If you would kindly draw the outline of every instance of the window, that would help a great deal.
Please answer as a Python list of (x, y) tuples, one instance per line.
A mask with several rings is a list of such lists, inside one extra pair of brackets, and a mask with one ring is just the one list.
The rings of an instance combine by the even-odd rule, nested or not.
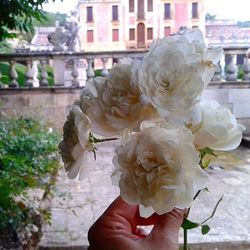
[(144, 0), (139, 0), (137, 1), (138, 11), (137, 16), (138, 20), (144, 20)]
[(129, 0), (129, 11), (130, 13), (134, 12), (134, 0)]
[(87, 43), (93, 43), (94, 42), (93, 31), (94, 30), (87, 30)]
[(152, 40), (153, 38), (153, 28), (147, 28), (147, 40)]
[(129, 40), (131, 41), (135, 40), (135, 29), (129, 29)]
[(192, 4), (192, 18), (198, 18), (198, 3), (194, 2)]
[(171, 32), (171, 28), (169, 27), (164, 27), (164, 36), (170, 36)]
[(116, 5), (112, 6), (112, 21), (118, 21), (118, 7), (119, 6)]
[(164, 19), (170, 19), (171, 17), (171, 7), (170, 3), (165, 3), (164, 6)]
[(112, 40), (115, 41), (119, 41), (119, 30), (117, 29), (113, 29), (112, 32)]
[(93, 22), (93, 8), (91, 7), (87, 7), (87, 22)]
[(148, 8), (148, 12), (152, 12), (153, 10), (153, 0), (148, 0), (147, 3)]

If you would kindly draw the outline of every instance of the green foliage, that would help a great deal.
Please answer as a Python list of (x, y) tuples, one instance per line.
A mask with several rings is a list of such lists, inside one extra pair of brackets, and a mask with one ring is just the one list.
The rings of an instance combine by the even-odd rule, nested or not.
[(237, 78), (242, 80), (244, 76), (245, 75), (244, 70), (242, 65), (239, 65), (238, 68), (238, 73)]
[(35, 187), (44, 188), (48, 185), (49, 179), (48, 177), (53, 175), (56, 171), (58, 167), (58, 163), (57, 146), (60, 138), (58, 132), (50, 132), (48, 127), (44, 123), (28, 118), (22, 118), (16, 119), (4, 119), (0, 121), (0, 229), (9, 226), (16, 228), (19, 223), (23, 223), (27, 218), (27, 212), (22, 203), (17, 202), (17, 197), (25, 195), (26, 188), (33, 188)]
[[(33, 27), (46, 27), (55, 26), (55, 21), (58, 20), (59, 24), (59, 26), (65, 26), (65, 25), (67, 18), (67, 14), (59, 13), (58, 12), (56, 13), (44, 12), (44, 19), (42, 20), (38, 20), (34, 18), (31, 20), (33, 20), (32, 23)], [(32, 37), (33, 39), (35, 33), (33, 29), (32, 31), (28, 32), (23, 32), (17, 36), (19, 38), (28, 42), (29, 44), (32, 40)]]
[(59, 26), (65, 26), (67, 18), (68, 17), (67, 14), (57, 12), (57, 13), (46, 12), (44, 13), (45, 17), (45, 21), (44, 19), (41, 23), (41, 21), (34, 19), (33, 22), (33, 26), (36, 27), (44, 27), (55, 26), (55, 21), (57, 20), (59, 22)]
[(203, 235), (207, 234), (210, 230), (210, 227), (207, 225), (202, 225), (201, 231)]
[(207, 21), (211, 21), (216, 20), (216, 15), (213, 15), (209, 13), (208, 12), (205, 16), (205, 20)]
[(182, 224), (182, 228), (186, 230), (188, 230), (199, 227), (200, 225), (201, 224), (197, 223), (191, 221), (186, 218), (185, 217)]
[(202, 169), (204, 169), (208, 167), (210, 162), (210, 159), (208, 160), (205, 159), (205, 156), (210, 155), (217, 157), (217, 154), (216, 156), (215, 151), (208, 147), (206, 147), (200, 150), (200, 163), (199, 163)]
[(13, 53), (13, 49), (11, 45), (6, 41), (2, 41), (1, 43), (0, 41), (0, 54), (9, 53)]
[(238, 21), (237, 24), (238, 27), (243, 28), (249, 28), (250, 26), (250, 21)]
[[(9, 63), (4, 62), (0, 62), (0, 71), (2, 75), (2, 77), (0, 80), (3, 83), (8, 85), (9, 83), (10, 85), (11, 80), (9, 77), (10, 67)], [(17, 82), (18, 82), (20, 87), (23, 87), (25, 84), (26, 78), (25, 73), (26, 75), (27, 68), (25, 65), (17, 63), (16, 65), (16, 69), (18, 76)], [(48, 82), (49, 86), (55, 85), (54, 84), (54, 79), (53, 72), (53, 68), (48, 65), (47, 65), (46, 69), (48, 74)], [(39, 72), (41, 72), (41, 67), (39, 64), (38, 67)], [(39, 77), (39, 80), (41, 80), (41, 73)]]
[(101, 69), (97, 69), (96, 71), (95, 69), (95, 77), (103, 76), (101, 74)]
[[(15, 37), (15, 32), (12, 31), (18, 30), (22, 32), (33, 32), (33, 19), (39, 20), (41, 22), (46, 18), (45, 13), (42, 9), (42, 3), (48, 3), (49, 0), (35, 0), (37, 1), (31, 0), (1, 0), (0, 17), (0, 41), (10, 38)], [(54, 1), (56, 0), (51, 0)]]
[(201, 231), (203, 235), (207, 234), (210, 230), (210, 227), (207, 225), (205, 223), (214, 217), (215, 214), (219, 205), (223, 199), (223, 195), (218, 201), (215, 206), (210, 216), (202, 222), (200, 223), (194, 222), (186, 218), (185, 217), (181, 226), (184, 230), (185, 233), (187, 233), (187, 231), (195, 228), (201, 227)]
[[(5, 62), (0, 62), (0, 71), (2, 75), (2, 77), (1, 82), (8, 85), (9, 83), (10, 85), (11, 79), (9, 77), (10, 67), (9, 63)], [(22, 64), (17, 63), (16, 66), (16, 70), (18, 75), (17, 82), (18, 82), (20, 86), (24, 86), (25, 80), (26, 68), (27, 67)]]

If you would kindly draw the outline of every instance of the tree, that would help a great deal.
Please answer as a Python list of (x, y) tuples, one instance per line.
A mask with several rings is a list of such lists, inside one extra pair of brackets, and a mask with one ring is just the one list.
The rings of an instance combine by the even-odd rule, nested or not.
[(206, 21), (212, 21), (216, 19), (216, 15), (213, 15), (209, 13), (207, 13), (205, 17)]
[(36, 27), (45, 27), (54, 26), (56, 20), (59, 22), (59, 26), (65, 26), (67, 19), (67, 14), (56, 12), (58, 13), (45, 12), (45, 20), (41, 22), (42, 21), (36, 20), (34, 18), (33, 22), (33, 26)]
[[(59, 26), (65, 26), (67, 19), (67, 14), (59, 13), (58, 12), (56, 13), (44, 12), (45, 19), (41, 21), (34, 18), (32, 18), (32, 23), (33, 27), (44, 27), (55, 26), (55, 23), (56, 19), (59, 23)], [(34, 30), (32, 32), (28, 32), (22, 33), (19, 35), (17, 37), (30, 43), (35, 33)]]
[[(7, 38), (15, 37), (15, 30), (23, 32), (33, 32), (33, 18), (41, 22), (46, 19), (45, 17), (45, 13), (42, 9), (42, 4), (50, 2), (48, 0), (1, 0), (0, 17), (0, 41), (4, 40)], [(56, 0), (51, 0), (54, 1)]]

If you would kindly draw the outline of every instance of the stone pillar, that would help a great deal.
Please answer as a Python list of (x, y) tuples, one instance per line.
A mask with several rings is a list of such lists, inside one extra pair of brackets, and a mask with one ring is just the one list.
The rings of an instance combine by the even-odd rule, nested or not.
[(226, 80), (229, 81), (236, 81), (237, 79), (237, 67), (235, 63), (235, 56), (237, 55), (229, 55), (230, 61), (229, 59), (229, 63), (230, 64), (226, 65)]
[(87, 82), (89, 83), (93, 82), (93, 78), (95, 77), (95, 73), (92, 66), (93, 60), (94, 59), (88, 58), (87, 61), (88, 65), (87, 72)]
[(34, 60), (32, 64), (33, 76), (33, 86), (35, 87), (39, 87), (39, 83), (38, 76), (39, 73), (38, 68), (38, 62), (36, 59), (35, 62)]
[(11, 84), (10, 82), (9, 87), (16, 88), (14, 87), (19, 87), (19, 85), (17, 81), (18, 75), (16, 69), (16, 62), (13, 60), (11, 60), (10, 63), (10, 74)]
[(65, 78), (64, 79), (65, 65), (65, 61), (58, 58), (53, 57), (55, 58), (53, 60), (54, 76), (54, 85), (57, 86), (64, 86)]
[(78, 78), (79, 75), (77, 65), (77, 60), (75, 60), (77, 59), (73, 60), (73, 69), (71, 74), (73, 78), (72, 82), (72, 86), (75, 87), (79, 87), (79, 83)]
[[(85, 86), (86, 82), (86, 77), (87, 79), (86, 72), (86, 64), (84, 61), (84, 59), (71, 59), (65, 61), (64, 84), (65, 82), (64, 86), (65, 86), (69, 87), (74, 85), (75, 87), (78, 86)], [(77, 83), (78, 81), (78, 85)]]
[(27, 68), (26, 77), (25, 86), (28, 87), (33, 87), (33, 74), (32, 65), (32, 61), (28, 60), (27, 63)]
[(103, 77), (107, 76), (109, 73), (106, 67), (107, 61), (108, 63), (108, 58), (102, 58), (103, 66), (103, 70), (102, 68), (101, 74)]
[(45, 60), (41, 60), (41, 79), (40, 86), (44, 87), (48, 86), (48, 75), (46, 67), (47, 65), (47, 61)]
[(244, 62), (243, 69), (244, 72), (243, 81), (250, 81), (250, 62), (248, 58), (244, 58)]

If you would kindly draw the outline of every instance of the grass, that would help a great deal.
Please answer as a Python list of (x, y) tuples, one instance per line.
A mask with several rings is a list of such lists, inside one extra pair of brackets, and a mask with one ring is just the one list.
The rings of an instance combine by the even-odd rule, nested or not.
[[(0, 71), (2, 75), (2, 76), (0, 79), (0, 81), (4, 84), (9, 85), (11, 82), (11, 80), (9, 76), (10, 72), (10, 64), (6, 62), (0, 62)], [(20, 87), (21, 87), (25, 86), (26, 76), (27, 67), (25, 65), (18, 63), (16, 65), (16, 71), (18, 75), (17, 81)], [(48, 82), (49, 86), (53, 86), (54, 84), (53, 72), (53, 68), (47, 65), (46, 69), (48, 74)], [(38, 76), (39, 82), (41, 79), (41, 75), (40, 77), (41, 71), (41, 67), (42, 66), (38, 65), (39, 77)]]

